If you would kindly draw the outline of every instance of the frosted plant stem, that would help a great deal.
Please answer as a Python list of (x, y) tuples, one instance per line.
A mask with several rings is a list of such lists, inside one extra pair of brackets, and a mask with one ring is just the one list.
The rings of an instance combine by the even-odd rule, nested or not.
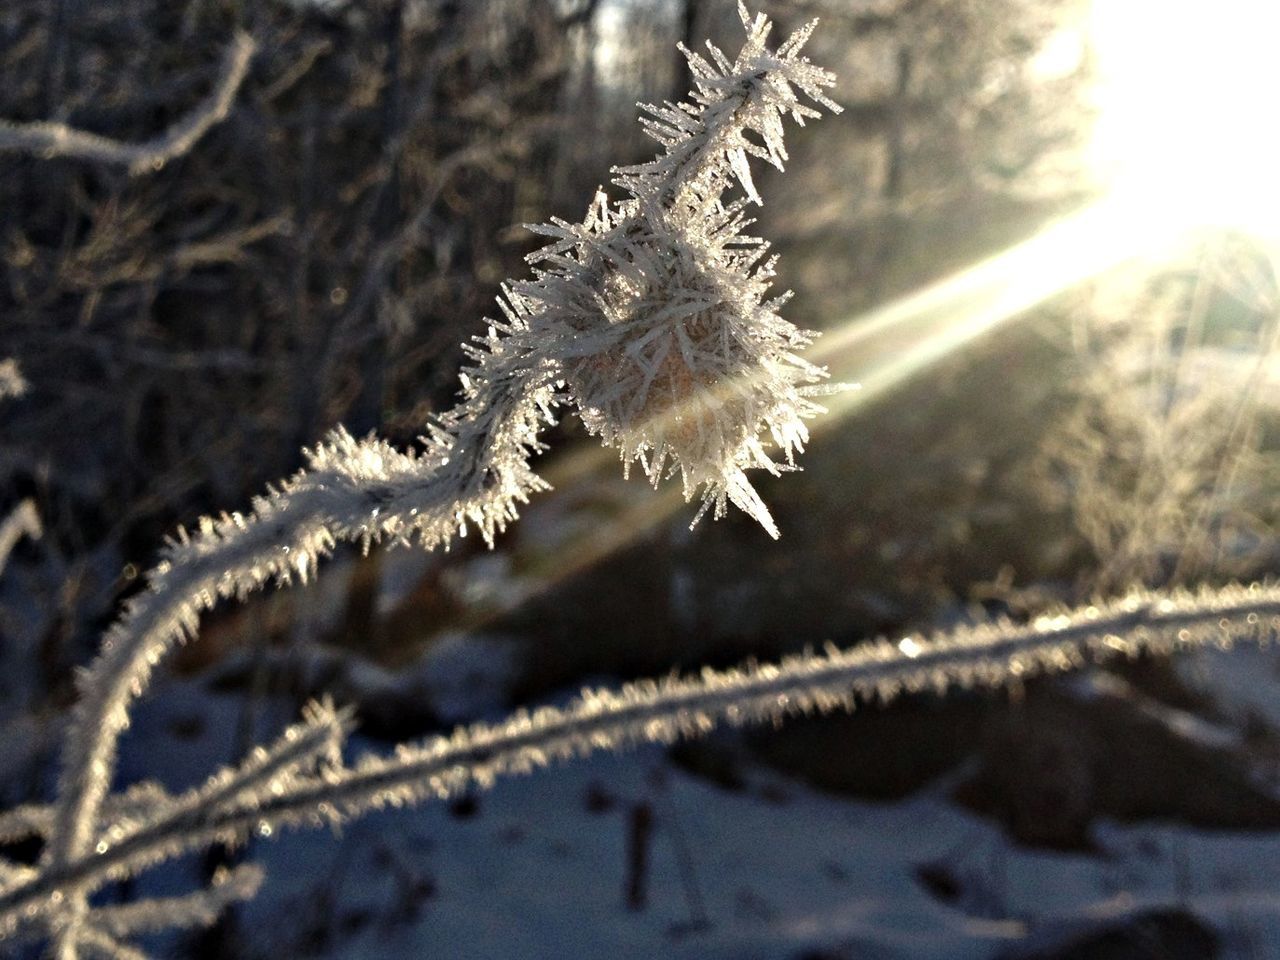
[[(563, 397), (577, 406), (587, 426), (628, 461), (639, 459), (655, 481), (672, 465), (683, 473), (687, 498), (699, 487), (718, 515), (731, 500), (777, 534), (767, 510), (745, 476), (745, 469), (779, 470), (764, 448), (772, 441), (790, 461), (807, 436), (803, 421), (821, 411), (803, 393), (826, 374), (794, 355), (809, 338), (774, 312), (784, 298), (765, 299), (772, 271), (763, 242), (743, 235), (742, 201), (721, 202), (733, 182), (758, 201), (746, 158), (758, 155), (779, 166), (785, 158), (781, 116), (818, 117), (797, 95), (838, 111), (823, 92), (835, 78), (798, 54), (814, 27), (809, 23), (772, 52), (765, 46), (770, 23), (739, 8), (748, 39), (734, 61), (710, 47), (713, 63), (687, 52), (697, 87), (690, 102), (649, 109), (648, 131), (665, 149), (653, 162), (615, 171), (633, 199), (614, 205), (599, 196), (582, 224), (541, 228), (556, 241), (532, 257), (536, 279), (512, 284), (501, 302), (506, 317), (468, 347), (475, 364), (462, 373), (462, 401), (430, 426), (423, 453), (404, 453), (377, 439), (357, 441), (341, 431), (310, 455), (309, 468), (255, 503), (253, 513), (204, 521), (198, 535), (174, 545), (104, 640), (102, 653), (80, 684), (81, 693), (62, 762), (57, 823), (46, 859), (60, 866), (86, 852), (113, 774), (118, 736), (127, 724), (129, 704), (147, 687), (153, 667), (181, 636), (197, 634), (199, 615), (222, 597), (242, 597), (270, 580), (306, 579), (337, 540), (418, 539), (427, 549), (446, 543), (471, 522), (490, 543), (531, 492), (547, 487), (527, 465), (554, 402)], [(717, 386), (738, 383), (732, 396), (715, 396)]]
[(260, 868), (248, 863), (229, 869), (224, 868), (216, 872), (209, 889), (178, 897), (144, 900), (130, 904), (98, 908), (93, 915), (94, 926), (114, 938), (123, 938), (145, 932), (207, 926), (213, 924), (223, 909), (233, 903), (250, 899), (258, 892), (265, 875)]
[[(53, 833), (46, 860), (63, 866), (92, 848), (94, 830), (114, 772), (119, 734), (127, 727), (129, 706), (147, 687), (153, 669), (180, 638), (197, 633), (199, 615), (223, 596), (241, 597), (273, 580), (284, 582), (311, 577), (318, 561), (341, 539), (371, 542), (390, 535), (403, 539), (414, 533), (428, 546), (447, 542), (469, 518), (488, 540), (515, 514), (515, 504), (544, 485), (521, 460), (509, 463), (510, 447), (529, 448), (542, 399), (537, 389), (525, 394), (502, 385), (449, 414), (424, 456), (404, 454), (379, 441), (357, 441), (341, 431), (310, 455), (313, 470), (300, 473), (268, 498), (259, 499), (251, 516), (232, 515), (204, 523), (198, 534), (172, 546), (167, 559), (149, 574), (150, 588), (131, 600), (122, 619), (108, 632), (98, 659), (80, 679), (81, 694), (68, 734)], [(62, 943), (73, 943), (78, 923), (66, 923)], [(83, 914), (85, 908), (73, 906), (69, 912)]]
[[(374, 441), (356, 441), (341, 432), (310, 458), (320, 468), (300, 473), (269, 498), (259, 499), (251, 516), (233, 515), (205, 523), (194, 539), (185, 538), (170, 549), (168, 558), (149, 574), (149, 588), (130, 602), (124, 616), (105, 638), (101, 655), (80, 682), (82, 690), (65, 762), (68, 774), (88, 771), (87, 786), (98, 793), (105, 789), (113, 762), (114, 738), (127, 722), (128, 704), (146, 688), (152, 669), (180, 636), (196, 633), (199, 614), (224, 596), (242, 597), (272, 581), (308, 580), (318, 560), (341, 539), (369, 542), (391, 535), (404, 538), (415, 532), (434, 546), (449, 539), (472, 516), (488, 538), (511, 516), (490, 510), (520, 496), (518, 486), (503, 486), (504, 476), (492, 474), (483, 463), (500, 441), (507, 426), (500, 406), (494, 405), (485, 424), (468, 423), (457, 441), (451, 439), (445, 454), (456, 453), (456, 469), (442, 470), (448, 455), (417, 459)], [(77, 844), (75, 825), (62, 823), (63, 847)]]
[(78, 944), (83, 946), (88, 957), (98, 960), (150, 960), (147, 954), (127, 944), (123, 943), (96, 927), (88, 927), (82, 929), (78, 935)]
[[(774, 261), (764, 240), (745, 235), (747, 201), (760, 203), (748, 158), (784, 165), (783, 117), (799, 122), (841, 109), (824, 94), (836, 78), (801, 55), (812, 22), (770, 50), (770, 22), (738, 5), (747, 40), (734, 60), (708, 44), (709, 60), (685, 50), (696, 87), (686, 102), (646, 107), (645, 131), (664, 148), (652, 162), (613, 170), (629, 197), (615, 202), (600, 192), (580, 224), (557, 221), (535, 228), (553, 241), (529, 257), (534, 279), (510, 283), (499, 300), (505, 319), (465, 346), (474, 364), (463, 371), (460, 403), (428, 425), (421, 450), (403, 452), (376, 438), (356, 440), (340, 429), (309, 455), (306, 469), (256, 501), (251, 512), (204, 520), (194, 537), (182, 533), (104, 638), (99, 659), (78, 679), (81, 695), (70, 725), (55, 809), (37, 884), (55, 878), (42, 907), (58, 960), (75, 960), (79, 946), (110, 954), (110, 936), (93, 922), (86, 883), (129, 848), (145, 861), (188, 848), (193, 837), (235, 834), (240, 810), (276, 808), (286, 820), (298, 810), (282, 799), (300, 790), (334, 790), (336, 806), (320, 798), (316, 816), (351, 814), (412, 783), (441, 784), (485, 770), (481, 760), (439, 759), (432, 748), (408, 749), (394, 761), (291, 779), (281, 797), (244, 796), (229, 804), (198, 793), (191, 804), (155, 802), (143, 820), (116, 819), (103, 828), (120, 735), (159, 661), (183, 638), (196, 636), (200, 615), (222, 598), (241, 598), (271, 582), (306, 581), (337, 542), (417, 541), (429, 550), (474, 527), (490, 544), (532, 492), (548, 488), (528, 464), (555, 404), (574, 405), (588, 430), (619, 451), (623, 463), (639, 462), (653, 483), (679, 472), (687, 500), (699, 494), (718, 517), (730, 502), (779, 534), (745, 471), (791, 469), (808, 436), (805, 421), (823, 411), (808, 398), (827, 373), (797, 356), (812, 338), (777, 314), (788, 295), (770, 296)], [(202, 107), (154, 140), (134, 147), (54, 124), (0, 125), (0, 147), (127, 164), (136, 173), (184, 152), (228, 111), (254, 51), (252, 40), (241, 34), (231, 46), (221, 81)], [(26, 874), (7, 870), (2, 904), (24, 896)], [(4, 828), (23, 829), (40, 818), (25, 810)], [(143, 809), (149, 798), (139, 793), (113, 810)], [(507, 751), (500, 736), (490, 747), (455, 745), (458, 750)]]
[(796, 713), (853, 708), (858, 701), (886, 701), (903, 692), (1000, 685), (1011, 679), (1076, 668), (1091, 660), (1270, 636), (1280, 632), (1280, 590), (1274, 587), (1238, 588), (1207, 594), (1138, 594), (1102, 608), (1088, 607), (1041, 619), (1031, 625), (987, 624), (933, 637), (911, 637), (792, 657), (777, 664), (751, 665), (726, 671), (704, 670), (697, 678), (669, 678), (630, 684), (617, 691), (587, 691), (567, 709), (546, 708), (518, 713), (501, 725), (466, 727), (417, 747), (403, 746), (390, 758), (372, 758), (299, 787), (291, 796), (272, 798), (256, 810), (222, 814), (206, 823), (209, 830), (243, 829), (255, 824), (296, 823), (299, 817), (342, 816), (431, 796), (447, 797), (471, 786), (488, 786), (500, 775), (525, 772), (549, 762), (647, 742), (666, 742), (707, 732), (716, 726), (769, 722)]
[(0, 898), (0, 935), (23, 918), (55, 909), (50, 899), (56, 892), (74, 890), (84, 896), (111, 879), (214, 842), (233, 842), (253, 831), (269, 834), (281, 828), (336, 823), (369, 811), (491, 785), (498, 777), (526, 773), (550, 763), (650, 742), (668, 742), (705, 733), (717, 726), (766, 723), (794, 714), (854, 708), (859, 702), (887, 702), (901, 693), (995, 686), (1041, 674), (1064, 671), (1104, 659), (1250, 640), (1268, 642), (1280, 633), (1280, 586), (1256, 584), (1213, 591), (1138, 592), (1116, 601), (1040, 617), (1030, 624), (986, 623), (928, 637), (919, 635), (794, 656), (775, 664), (752, 664), (725, 671), (705, 669), (697, 677), (641, 681), (615, 690), (586, 691), (564, 710), (550, 707), (516, 714), (502, 724), (472, 726), (418, 745), (402, 745), (389, 757), (366, 757), (349, 768), (336, 768), (296, 779), (282, 794), (259, 794), (256, 802), (174, 804), (159, 816), (137, 822), (95, 852), (18, 878)]

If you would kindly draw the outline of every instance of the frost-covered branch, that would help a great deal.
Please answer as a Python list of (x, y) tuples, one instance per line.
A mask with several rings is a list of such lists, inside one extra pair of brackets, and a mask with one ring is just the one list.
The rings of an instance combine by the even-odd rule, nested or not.
[[(251, 833), (269, 835), (283, 828), (333, 824), (381, 807), (404, 805), (492, 784), (495, 779), (596, 752), (703, 734), (717, 726), (765, 723), (791, 715), (854, 708), (860, 703), (884, 703), (903, 693), (994, 686), (1107, 659), (1249, 640), (1270, 641), (1280, 634), (1280, 586), (1258, 584), (1212, 591), (1137, 592), (1119, 600), (1047, 614), (1028, 624), (985, 623), (931, 636), (917, 635), (787, 658), (776, 664), (753, 664), (725, 671), (705, 669), (696, 677), (642, 681), (614, 690), (586, 691), (568, 707), (521, 712), (499, 725), (474, 725), (417, 745), (401, 745), (392, 756), (368, 756), (348, 768), (331, 762), (261, 789), (239, 790), (228, 787), (249, 772), (223, 773), (185, 798), (158, 800), (151, 814), (105, 825), (93, 853), (58, 867), (14, 875), (0, 894), (0, 934), (16, 930), (20, 922), (55, 912), (54, 893), (87, 895), (109, 881), (214, 842), (236, 842)], [(331, 723), (336, 734), (343, 723), (328, 707), (311, 709), (307, 722), (265, 753), (275, 753), (304, 735), (308, 725)], [(52, 824), (47, 808), (27, 812), (27, 823)]]
[[(179, 640), (196, 635), (201, 614), (223, 598), (239, 598), (267, 584), (306, 580), (337, 542), (417, 541), (430, 550), (473, 527), (490, 543), (532, 492), (547, 488), (528, 463), (556, 404), (573, 404), (587, 426), (628, 463), (639, 461), (653, 483), (678, 470), (687, 500), (697, 494), (718, 517), (733, 502), (777, 536), (776, 527), (745, 471), (790, 469), (807, 436), (805, 421), (822, 410), (808, 398), (826, 373), (796, 355), (811, 339), (776, 313), (787, 297), (767, 297), (774, 266), (766, 242), (743, 234), (747, 201), (760, 202), (747, 165), (751, 155), (780, 166), (786, 156), (781, 118), (818, 116), (798, 96), (837, 111), (824, 92), (835, 79), (799, 55), (811, 25), (771, 52), (766, 45), (770, 23), (739, 8), (748, 39), (733, 61), (711, 46), (709, 60), (687, 52), (697, 88), (688, 102), (648, 108), (647, 130), (664, 148), (652, 163), (614, 171), (628, 197), (615, 203), (600, 193), (580, 225), (559, 221), (539, 228), (552, 242), (530, 257), (534, 279), (508, 284), (500, 303), (504, 318), (472, 341), (459, 404), (430, 423), (418, 449), (403, 452), (376, 438), (357, 440), (340, 429), (307, 456), (306, 468), (255, 501), (251, 511), (202, 521), (195, 533), (180, 532), (105, 638), (99, 658), (80, 679), (81, 696), (71, 723), (41, 877), (63, 894), (52, 929), (57, 957), (72, 960), (86, 931), (109, 937), (93, 920), (84, 889), (68, 878), (121, 837), (101, 834), (121, 735), (133, 700), (146, 689), (153, 669)], [(233, 44), (224, 78), (204, 109), (149, 144), (134, 149), (54, 125), (0, 128), (0, 147), (31, 149), (30, 136), (50, 137), (40, 149), (128, 163), (135, 171), (186, 148), (227, 109), (249, 62), (253, 43), (243, 35)], [(190, 839), (202, 835), (199, 821), (270, 803), (248, 788), (227, 801), (212, 782), (192, 797), (153, 805), (147, 824)], [(243, 769), (228, 775), (233, 785), (250, 774)]]
[(142, 900), (131, 904), (97, 908), (93, 913), (93, 926), (112, 937), (119, 939), (149, 932), (210, 926), (228, 905), (255, 897), (265, 876), (264, 872), (254, 865), (244, 864), (231, 869), (223, 868), (215, 872), (209, 888), (181, 897)]
[[(310, 780), (327, 766), (341, 767), (341, 749), (350, 724), (349, 713), (320, 702), (305, 708), (302, 722), (288, 728), (272, 745), (255, 748), (240, 766), (219, 771), (200, 786), (174, 798), (156, 784), (144, 783), (106, 801), (102, 808), (102, 817), (91, 833), (91, 849), (85, 858), (68, 870), (16, 874), (6, 881), (3, 869), (0, 874), (0, 904), (21, 893), (21, 883), (44, 885), (49, 910), (89, 895), (103, 883), (193, 848), (179, 840), (208, 819), (254, 809)], [(0, 839), (11, 840), (34, 836), (54, 842), (59, 826), (55, 808), (28, 806), (0, 815)], [(13, 929), (17, 919), (0, 905), (0, 938)], [(140, 849), (123, 871), (116, 858), (120, 850)], [(81, 908), (77, 923), (93, 923), (93, 917)], [(143, 844), (135, 840), (140, 833), (150, 839)]]
[(241, 32), (235, 35), (224, 55), (218, 80), (209, 95), (187, 114), (157, 136), (139, 143), (126, 143), (57, 122), (16, 123), (0, 120), (0, 152), (21, 152), (43, 158), (66, 157), (124, 167), (133, 175), (159, 170), (169, 161), (186, 154), (211, 128), (225, 119), (248, 71), (257, 44), (248, 34)]
[(150, 960), (146, 954), (139, 950), (121, 942), (96, 926), (89, 925), (80, 930), (77, 937), (77, 942), (87, 956), (99, 960)]
[(194, 536), (181, 535), (151, 576), (151, 588), (131, 601), (123, 618), (107, 634), (100, 657), (83, 680), (63, 762), (58, 825), (49, 854), (55, 863), (87, 850), (94, 822), (109, 785), (118, 735), (128, 721), (128, 706), (147, 684), (153, 667), (181, 636), (196, 634), (199, 615), (220, 597), (241, 597), (270, 580), (308, 579), (318, 560), (339, 538), (365, 541), (415, 535), (428, 547), (444, 542), (465, 522), (474, 522), (488, 540), (515, 514), (515, 504), (543, 485), (526, 465), (527, 447), (535, 441), (531, 421), (544, 417), (549, 397), (545, 389), (504, 408), (463, 404), (462, 414), (443, 419), (424, 455), (403, 454), (378, 440), (358, 442), (341, 432), (310, 455), (311, 468), (258, 501), (254, 513), (206, 521)]
[[(209, 927), (229, 905), (251, 899), (258, 892), (265, 877), (264, 871), (255, 865), (245, 864), (232, 868), (219, 868), (214, 874), (207, 888), (184, 896), (145, 899), (132, 903), (94, 908), (82, 924), (77, 940), (79, 945), (88, 955), (108, 957), (112, 960), (145, 960), (146, 954), (124, 942), (127, 938), (153, 932)], [(29, 931), (18, 934), (22, 938)]]
[(824, 373), (794, 355), (809, 339), (774, 312), (782, 299), (765, 301), (772, 263), (759, 264), (767, 245), (742, 234), (741, 202), (721, 202), (742, 161), (741, 130), (756, 130), (773, 160), (784, 156), (779, 114), (812, 115), (797, 103), (793, 87), (822, 102), (833, 78), (797, 55), (803, 34), (773, 54), (763, 47), (769, 24), (744, 14), (749, 41), (733, 63), (717, 52), (715, 70), (698, 61), (698, 94), (680, 109), (690, 119), (685, 128), (659, 127), (666, 152), (643, 175), (622, 171), (618, 181), (633, 197), (616, 205), (598, 197), (583, 224), (543, 227), (556, 241), (533, 257), (535, 280), (511, 284), (501, 304), (506, 318), (474, 342), (459, 405), (430, 424), (421, 451), (402, 452), (377, 439), (356, 440), (341, 430), (308, 456), (308, 468), (255, 502), (252, 512), (203, 521), (195, 535), (181, 534), (103, 643), (103, 652), (84, 679), (63, 763), (58, 821), (48, 857), (61, 866), (87, 850), (114, 769), (117, 737), (127, 722), (129, 702), (146, 687), (152, 668), (179, 638), (197, 632), (199, 615), (222, 597), (240, 597), (270, 581), (305, 580), (336, 541), (415, 540), (432, 549), (473, 525), (490, 542), (530, 493), (546, 487), (527, 463), (557, 399), (576, 404), (588, 427), (658, 479), (668, 465), (679, 465), (689, 497), (700, 487), (706, 503), (722, 513), (726, 499), (744, 508), (777, 535), (767, 511), (744, 475), (747, 468), (779, 469), (764, 450), (772, 440), (789, 461), (806, 437), (803, 421), (820, 410), (801, 394)]

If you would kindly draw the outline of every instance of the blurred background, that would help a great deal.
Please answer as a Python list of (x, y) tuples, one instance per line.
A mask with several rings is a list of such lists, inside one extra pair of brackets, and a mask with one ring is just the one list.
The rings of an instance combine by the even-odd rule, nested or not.
[[(675, 487), (630, 482), (571, 417), (550, 432), (541, 470), (554, 485), (490, 551), (471, 537), (445, 553), (340, 551), (315, 584), (215, 611), (139, 714), (123, 775), (187, 783), (242, 754), (325, 689), (357, 707), (362, 737), (376, 748), (603, 683), (998, 616), (1021, 618), (1130, 587), (1229, 582), (1275, 575), (1280, 394), (1274, 115), (1276, 13), (1245, 0), (1203, 8), (1144, 0), (771, 0), (777, 38), (820, 16), (808, 56), (837, 73), (843, 113), (789, 132), (789, 171), (761, 171), (758, 233), (774, 242), (790, 320), (823, 333), (812, 355), (855, 389), (833, 397), (797, 473), (758, 482), (784, 536), (776, 545), (745, 516), (697, 526)], [(453, 403), (462, 349), (537, 242), (522, 224), (580, 216), (611, 168), (652, 156), (635, 104), (681, 98), (690, 80), (676, 42), (737, 50), (742, 30), (729, 0), (10, 0), (0, 8), (0, 116), (15, 124), (56, 121), (122, 141), (144, 142), (193, 109), (215, 85), (233, 32), (246, 29), (259, 47), (228, 115), (183, 155), (143, 173), (55, 155), (0, 153), (0, 397), (0, 517), (32, 502), (44, 536), (17, 541), (0, 578), (0, 807), (47, 798), (74, 676), (175, 527), (248, 499), (301, 466), (301, 450), (338, 424), (411, 445), (428, 415)], [(436, 810), (363, 822), (361, 840), (270, 844), (268, 890), (210, 935), (160, 948), (186, 956), (418, 956), (1029, 957), (1280, 957), (1280, 662), (1272, 652), (1245, 650), (1134, 664), (990, 693), (907, 699), (886, 708), (591, 762)]]

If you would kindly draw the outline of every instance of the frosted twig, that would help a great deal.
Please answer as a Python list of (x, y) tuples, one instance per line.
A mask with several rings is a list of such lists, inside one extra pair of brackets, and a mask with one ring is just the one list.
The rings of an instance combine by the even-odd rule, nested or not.
[(13, 863), (0, 859), (0, 893), (17, 885), (38, 877), (38, 872), (33, 868), (23, 865)]
[(228, 905), (255, 897), (266, 874), (256, 865), (243, 864), (229, 870), (224, 868), (216, 872), (208, 888), (185, 896), (160, 899), (148, 899), (129, 904), (95, 908), (88, 918), (91, 924), (114, 938), (123, 938), (142, 933), (164, 930), (210, 926)]
[(488, 787), (498, 776), (526, 772), (551, 762), (647, 742), (667, 742), (704, 733), (721, 724), (740, 725), (766, 722), (794, 714), (854, 708), (859, 701), (886, 702), (905, 692), (944, 691), (950, 687), (997, 686), (1015, 679), (1076, 668), (1090, 661), (1274, 636), (1280, 632), (1280, 588), (1259, 585), (1196, 593), (1137, 593), (1113, 603), (1064, 611), (1021, 626), (998, 622), (969, 627), (931, 637), (917, 636), (791, 657), (777, 664), (752, 665), (725, 671), (705, 669), (696, 677), (643, 681), (615, 690), (589, 690), (564, 710), (549, 707), (519, 713), (497, 726), (475, 725), (415, 747), (403, 746), (390, 758), (367, 758), (350, 769), (332, 771), (254, 809), (209, 818), (202, 828), (219, 835), (260, 825), (294, 825), (320, 818), (332, 819), (433, 796), (448, 797), (473, 786)]
[(147, 954), (127, 944), (122, 943), (102, 930), (90, 925), (85, 925), (78, 934), (78, 943), (84, 947), (89, 957), (96, 957), (102, 960), (149, 960)]
[(535, 435), (531, 423), (544, 416), (537, 392), (515, 409), (469, 406), (438, 429), (434, 443), (423, 456), (405, 455), (378, 441), (357, 441), (342, 432), (311, 455), (312, 471), (301, 473), (259, 503), (251, 516), (232, 515), (204, 523), (194, 538), (185, 537), (171, 546), (166, 560), (151, 574), (151, 588), (131, 601), (123, 618), (107, 633), (102, 654), (83, 680), (64, 758), (58, 825), (49, 853), (56, 862), (86, 850), (114, 765), (117, 736), (127, 722), (129, 702), (146, 686), (153, 667), (179, 637), (196, 632), (199, 614), (219, 597), (242, 596), (273, 578), (286, 582), (310, 577), (318, 560), (339, 539), (371, 541), (391, 536), (403, 539), (415, 534), (429, 547), (445, 542), (470, 518), (489, 539), (515, 514), (515, 504), (544, 485), (529, 469), (524, 459)]
[(374, 810), (491, 785), (493, 780), (595, 752), (704, 734), (716, 726), (764, 723), (794, 714), (854, 709), (859, 702), (886, 702), (903, 693), (996, 686), (1105, 659), (1251, 640), (1269, 641), (1280, 633), (1280, 586), (1259, 584), (1215, 590), (1135, 593), (1115, 601), (1047, 614), (1026, 625), (995, 621), (929, 636), (917, 635), (790, 657), (776, 664), (752, 664), (723, 672), (706, 668), (697, 677), (641, 681), (615, 690), (591, 690), (562, 710), (550, 707), (519, 713), (498, 725), (475, 725), (418, 745), (403, 745), (390, 757), (367, 757), (350, 767), (333, 767), (294, 779), (284, 791), (260, 791), (252, 801), (172, 804), (158, 817), (121, 825), (90, 854), (15, 880), (0, 897), (0, 934), (52, 909), (51, 894), (73, 890), (88, 894), (109, 880), (215, 842), (234, 842), (251, 832), (272, 833), (281, 828), (333, 823)]
[[(673, 460), (684, 474), (687, 496), (701, 485), (706, 503), (722, 512), (726, 498), (747, 510), (776, 535), (767, 510), (745, 478), (745, 468), (779, 469), (763, 450), (770, 439), (790, 458), (806, 437), (802, 421), (820, 411), (799, 392), (824, 374), (794, 355), (808, 338), (773, 312), (782, 300), (765, 300), (772, 264), (757, 265), (765, 245), (743, 235), (739, 205), (719, 203), (732, 178), (719, 169), (730, 162), (721, 143), (738, 144), (730, 127), (756, 130), (773, 158), (782, 156), (780, 112), (802, 115), (792, 87), (820, 100), (833, 78), (797, 55), (807, 30), (772, 54), (763, 46), (768, 22), (743, 15), (749, 39), (734, 63), (719, 54), (716, 77), (702, 69), (695, 103), (681, 108), (689, 124), (652, 128), (668, 152), (629, 186), (634, 199), (614, 206), (599, 198), (580, 227), (557, 223), (544, 229), (556, 241), (533, 257), (536, 279), (510, 285), (501, 304), (506, 316), (469, 348), (476, 365), (464, 371), (461, 403), (430, 426), (422, 453), (404, 453), (377, 439), (357, 441), (340, 430), (309, 456), (309, 468), (255, 502), (253, 512), (204, 521), (194, 537), (181, 536), (105, 640), (102, 654), (85, 677), (64, 757), (57, 822), (48, 856), (61, 865), (86, 852), (115, 766), (116, 741), (133, 697), (146, 687), (152, 667), (181, 636), (196, 634), (199, 614), (221, 597), (240, 597), (271, 580), (307, 579), (335, 541), (417, 540), (432, 549), (473, 524), (490, 542), (531, 492), (547, 487), (528, 466), (562, 381), (589, 428), (620, 449), (625, 459), (640, 459), (655, 480)], [(722, 110), (715, 90), (731, 98), (744, 86), (753, 89), (750, 109)], [(643, 216), (678, 181), (677, 205), (666, 204), (656, 222)], [(723, 384), (738, 384), (727, 397)]]
[[(82, 888), (76, 879), (64, 877), (59, 889), (65, 900), (77, 893), (81, 899), (113, 875), (104, 854), (145, 824), (148, 830), (170, 838), (169, 849), (153, 853), (149, 862), (174, 855), (173, 836), (210, 816), (254, 808), (315, 774), (324, 763), (340, 766), (342, 745), (350, 723), (349, 711), (337, 711), (327, 702), (310, 704), (303, 712), (303, 722), (290, 727), (270, 746), (255, 748), (239, 767), (221, 770), (199, 786), (174, 799), (155, 784), (143, 783), (105, 802), (102, 819), (91, 835), (94, 846), (86, 862), (109, 868), (88, 873), (97, 882)], [(57, 823), (55, 807), (26, 806), (0, 817), (0, 837), (17, 838), (36, 834), (52, 841)], [(0, 939), (14, 925), (0, 906)], [(20, 881), (32, 877), (31, 873), (2, 884), (12, 892)], [(80, 924), (87, 922), (87, 912), (81, 911)]]
[[(197, 634), (199, 616), (221, 598), (240, 597), (267, 584), (306, 580), (337, 541), (416, 541), (431, 549), (474, 527), (490, 543), (532, 492), (547, 488), (528, 463), (556, 403), (574, 404), (588, 429), (619, 450), (624, 463), (639, 461), (652, 481), (679, 469), (687, 500), (698, 494), (718, 516), (733, 502), (778, 536), (768, 510), (746, 477), (747, 469), (788, 470), (807, 439), (806, 420), (822, 411), (807, 394), (827, 374), (797, 355), (811, 338), (776, 313), (787, 297), (767, 297), (774, 266), (764, 241), (745, 235), (744, 200), (724, 199), (735, 184), (758, 203), (747, 160), (754, 155), (780, 166), (786, 156), (781, 119), (817, 116), (797, 95), (837, 111), (824, 92), (835, 78), (799, 55), (812, 24), (770, 51), (765, 44), (770, 24), (739, 9), (748, 38), (734, 61), (710, 47), (712, 62), (688, 53), (697, 88), (688, 102), (648, 108), (647, 130), (664, 148), (652, 163), (615, 171), (628, 200), (597, 196), (581, 225), (556, 221), (539, 229), (552, 243), (530, 257), (534, 279), (510, 284), (499, 302), (505, 317), (467, 347), (474, 364), (463, 371), (460, 403), (428, 425), (421, 450), (405, 452), (373, 437), (358, 441), (340, 429), (307, 456), (307, 468), (254, 502), (251, 512), (204, 520), (194, 536), (182, 532), (105, 638), (100, 656), (80, 680), (81, 697), (70, 726), (42, 876), (65, 884), (52, 928), (59, 960), (73, 960), (80, 932), (92, 929), (85, 891), (69, 878), (89, 859), (100, 865), (131, 836), (143, 855), (161, 856), (118, 821), (105, 839), (99, 832), (130, 704), (145, 689), (155, 666), (180, 639)], [(253, 42), (240, 35), (210, 109), (139, 149), (52, 125), (0, 128), (0, 147), (22, 145), (22, 131), (53, 137), (42, 149), (128, 163), (133, 170), (185, 148), (227, 109), (247, 66)], [(244, 804), (221, 802), (211, 784), (206, 791), (154, 810), (148, 823), (176, 846), (206, 833), (217, 817), (271, 802), (248, 790)]]
[(187, 153), (208, 130), (225, 119), (249, 68), (257, 44), (249, 34), (239, 31), (228, 46), (215, 87), (206, 98), (187, 114), (157, 136), (139, 143), (125, 143), (97, 134), (77, 129), (60, 122), (14, 123), (0, 119), (0, 152), (22, 152), (43, 158), (66, 157), (125, 167), (132, 176), (159, 170), (168, 162)]

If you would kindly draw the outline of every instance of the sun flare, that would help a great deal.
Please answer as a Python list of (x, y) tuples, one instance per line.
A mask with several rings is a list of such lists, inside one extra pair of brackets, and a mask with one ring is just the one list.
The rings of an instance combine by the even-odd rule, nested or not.
[(1280, 6), (1268, 0), (1223, 0), (1210, 6), (1181, 0), (1095, 0), (1089, 31), (1097, 71), (1096, 102), (1098, 113), (1090, 161), (1116, 195), (1140, 214), (1179, 221), (1184, 225), (1242, 228), (1272, 238), (1280, 233), (1280, 191), (1276, 184), (1280, 144), (1275, 122), (1277, 93), (1280, 89), (1280, 59), (1276, 55), (1276, 41), (1280, 33)]

